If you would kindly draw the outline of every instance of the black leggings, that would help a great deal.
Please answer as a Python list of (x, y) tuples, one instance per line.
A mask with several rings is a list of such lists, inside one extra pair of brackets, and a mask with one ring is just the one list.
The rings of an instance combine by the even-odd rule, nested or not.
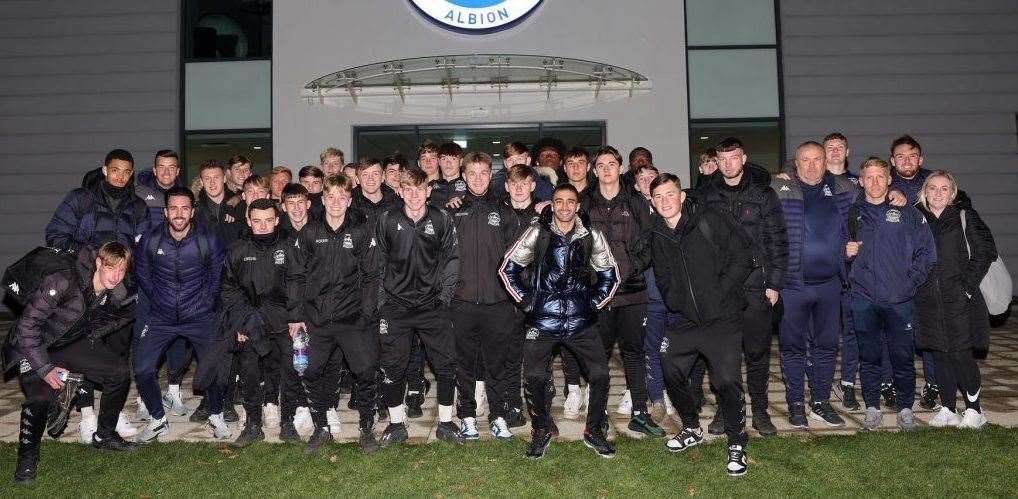
[(978, 393), (981, 385), (979, 369), (971, 349), (951, 352), (933, 352), (935, 364), (937, 368), (935, 372), (937, 382), (940, 388), (941, 405), (953, 411), (956, 409), (957, 394), (959, 389), (963, 392), (966, 407), (980, 411)]

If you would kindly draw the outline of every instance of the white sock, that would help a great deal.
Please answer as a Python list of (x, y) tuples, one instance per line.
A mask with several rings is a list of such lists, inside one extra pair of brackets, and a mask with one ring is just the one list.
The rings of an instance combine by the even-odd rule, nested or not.
[(453, 414), (453, 405), (438, 405), (439, 422), (451, 422)]
[(95, 418), (94, 407), (87, 406), (80, 409), (81, 417), (82, 419), (89, 418)]
[(405, 406), (401, 404), (401, 405), (394, 407), (389, 407), (389, 419), (391, 424), (395, 424), (404, 423), (406, 415)]
[(581, 385), (568, 385), (568, 390), (570, 394), (575, 393), (578, 395), (581, 393), (580, 386)]
[(168, 384), (168, 390), (167, 392), (171, 397), (178, 398), (180, 397), (180, 386), (179, 384), (175, 385), (174, 384), (170, 384), (169, 386)]

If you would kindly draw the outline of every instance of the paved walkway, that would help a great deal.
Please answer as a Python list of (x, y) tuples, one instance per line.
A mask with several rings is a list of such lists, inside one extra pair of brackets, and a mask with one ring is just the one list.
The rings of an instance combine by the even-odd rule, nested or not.
[[(991, 348), (988, 357), (980, 363), (982, 374), (982, 407), (990, 423), (1013, 427), (1018, 425), (1018, 319), (1013, 318), (1005, 326), (992, 331)], [(0, 441), (14, 441), (18, 432), (18, 419), (22, 398), (16, 381), (0, 385)], [(770, 386), (771, 416), (780, 433), (787, 435), (808, 431), (789, 428), (786, 418), (787, 414), (777, 355), (776, 339), (773, 352)], [(424, 417), (409, 421), (410, 442), (420, 443), (434, 440), (437, 421), (436, 403), (433, 389), (424, 407)], [(616, 433), (638, 438), (642, 436), (627, 430), (628, 417), (613, 412), (625, 388), (622, 369), (616, 356), (612, 361), (612, 377), (609, 404)], [(171, 425), (170, 440), (199, 441), (211, 441), (211, 434), (203, 424), (189, 423), (187, 416), (178, 417), (170, 415)], [(851, 433), (857, 432), (862, 422), (863, 412), (848, 412), (832, 397), (833, 405), (849, 423), (843, 428), (826, 428), (812, 420), (809, 433), (818, 434)], [(554, 401), (554, 415), (560, 430), (559, 440), (577, 440), (582, 437), (583, 420), (567, 420), (562, 417), (562, 398), (560, 394)], [(346, 407), (346, 396), (341, 402), (341, 428), (333, 430), (338, 442), (355, 442), (357, 438), (357, 414)], [(72, 442), (77, 440), (77, 428), (79, 416), (74, 413), (62, 441)], [(702, 416), (702, 424), (705, 428), (713, 414), (714, 403), (710, 398)], [(136, 392), (132, 389), (125, 412), (131, 417), (136, 409)], [(483, 439), (488, 439), (486, 418), (480, 417), (478, 423)], [(895, 420), (892, 411), (886, 411), (884, 421), (889, 429), (894, 428)], [(266, 428), (267, 440), (278, 441), (278, 428)], [(917, 408), (918, 419), (925, 423), (934, 414)], [(659, 422), (671, 433), (677, 430), (674, 420)], [(192, 411), (198, 404), (198, 399), (187, 397), (184, 402)], [(529, 437), (530, 427), (515, 428), (515, 434)], [(921, 364), (917, 362), (917, 387), (922, 387)], [(556, 386), (562, 387), (561, 370), (556, 368)], [(297, 428), (306, 441), (311, 428)], [(181, 390), (190, 395), (189, 379)], [(379, 433), (384, 426), (384, 421), (375, 427)], [(234, 423), (234, 437), (239, 433), (239, 427)], [(243, 422), (243, 410), (238, 404), (237, 408)], [(0, 330), (7, 331), (7, 325), (0, 323)], [(755, 430), (749, 429), (751, 435), (756, 436)]]

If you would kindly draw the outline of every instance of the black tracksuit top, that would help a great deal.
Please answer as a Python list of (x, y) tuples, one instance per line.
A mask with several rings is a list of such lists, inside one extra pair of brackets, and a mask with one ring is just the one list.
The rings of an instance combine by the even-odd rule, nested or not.
[(382, 291), (380, 298), (385, 305), (393, 304), (409, 309), (428, 309), (450, 304), (459, 274), (459, 254), (455, 225), (451, 216), (443, 210), (429, 205), (425, 207), (425, 214), (417, 223), (407, 216), (404, 209), (392, 209), (380, 215), (377, 223), (375, 237), (378, 243), (382, 268)]
[[(257, 327), (261, 333), (280, 333), (286, 331), (288, 319), (287, 309), (289, 289), (286, 279), (287, 265), (293, 260), (296, 249), (294, 245), (295, 239), (286, 230), (278, 229), (269, 238), (255, 238), (249, 231), (228, 247), (220, 292), (223, 309), (230, 318), (229, 324), (244, 325), (248, 332)], [(299, 287), (291, 291), (298, 294)]]
[(480, 304), (491, 304), (506, 301), (509, 297), (501, 283), (497, 273), (505, 253), (514, 241), (519, 231), (519, 222), (514, 210), (500, 201), (490, 192), (482, 196), (477, 196), (468, 192), (463, 198), (461, 206), (457, 209), (449, 210), (456, 224), (459, 250), (459, 275), (454, 296), (456, 300)]
[(331, 322), (351, 323), (363, 316), (365, 320), (372, 320), (377, 310), (377, 297), (379, 269), (378, 247), (370, 227), (361, 213), (352, 209), (347, 211), (342, 225), (335, 230), (328, 226), (325, 218), (309, 221), (296, 237), (294, 262), (288, 266), (287, 277), (293, 290), (289, 295), (290, 322), (307, 322), (313, 325), (322, 326)]

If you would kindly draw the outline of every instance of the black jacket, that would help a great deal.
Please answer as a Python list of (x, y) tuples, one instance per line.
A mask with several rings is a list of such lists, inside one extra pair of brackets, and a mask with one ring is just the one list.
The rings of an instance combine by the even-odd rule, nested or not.
[(305, 322), (313, 326), (322, 326), (331, 322), (352, 322), (362, 318), (366, 321), (372, 321), (376, 315), (379, 272), (378, 246), (363, 215), (355, 210), (348, 210), (341, 226), (335, 230), (329, 227), (325, 219), (309, 221), (296, 237), (294, 257), (287, 266), (287, 279), (289, 323)]
[(652, 222), (650, 205), (643, 196), (624, 185), (620, 185), (619, 193), (610, 201), (604, 198), (596, 184), (585, 191), (581, 199), (580, 211), (584, 213), (589, 220), (590, 226), (604, 234), (618, 265), (620, 282), (619, 289), (609, 306), (622, 306), (647, 302), (646, 283), (642, 273), (634, 263), (634, 253), (640, 251), (638, 246), (644, 242), (643, 233), (651, 228)]
[(288, 304), (286, 275), (287, 264), (293, 260), (296, 250), (293, 239), (284, 231), (276, 229), (269, 237), (257, 237), (248, 232), (230, 246), (227, 251), (220, 291), (220, 295), (224, 313), (231, 318), (226, 322), (241, 326), (254, 343), (264, 339), (263, 335), (281, 333), (287, 330), (288, 317), (287, 308)]
[(426, 206), (424, 215), (417, 223), (407, 216), (404, 209), (389, 210), (378, 218), (375, 237), (378, 243), (382, 265), (382, 292), (380, 298), (383, 304), (394, 304), (409, 309), (423, 308), (428, 309), (450, 304), (458, 280), (459, 268), (459, 254), (455, 225), (449, 213), (432, 206)]
[(462, 205), (457, 209), (449, 210), (456, 224), (459, 252), (459, 275), (453, 299), (480, 304), (491, 304), (505, 301), (509, 298), (498, 278), (497, 271), (507, 249), (514, 241), (519, 232), (519, 222), (514, 211), (499, 200), (490, 192), (482, 196), (476, 196), (469, 192), (463, 196)]
[[(747, 162), (744, 166), (745, 175), (749, 178), (752, 183), (760, 184), (765, 186), (769, 186), (771, 182), (771, 172), (764, 167), (753, 163)], [(716, 170), (711, 175), (703, 175), (698, 172), (696, 179), (695, 186), (700, 187), (704, 186), (714, 178), (722, 176), (720, 170)], [(790, 171), (784, 173), (794, 173), (794, 168)]]
[(45, 229), (46, 246), (67, 250), (78, 250), (86, 245), (97, 246), (109, 241), (118, 241), (130, 247), (138, 234), (142, 233), (148, 227), (149, 215), (148, 208), (144, 201), (135, 194), (133, 184), (129, 183), (127, 187), (119, 191), (111, 187), (105, 180), (101, 173), (97, 176), (89, 172), (83, 181), (83, 186), (68, 193), (57, 208)]
[[(917, 347), (937, 351), (960, 351), (970, 349), (985, 349), (988, 345), (989, 326), (988, 315), (979, 287), (991, 264), (998, 257), (992, 233), (975, 210), (968, 206), (956, 204), (948, 205), (938, 218), (919, 204), (919, 210), (926, 218), (936, 243), (937, 261), (916, 294), (916, 312), (918, 323), (915, 339)], [(961, 222), (961, 212), (964, 207), (966, 222), (964, 233)], [(971, 249), (971, 257), (966, 245), (966, 238)]]
[(752, 255), (746, 238), (734, 220), (723, 212), (706, 209), (693, 196), (687, 196), (682, 208), (682, 215), (677, 226), (672, 230), (661, 216), (655, 216), (655, 225), (649, 236), (649, 251), (641, 253), (640, 263), (652, 265), (655, 279), (667, 309), (698, 325), (741, 312), (747, 305), (743, 284), (752, 267)]
[(201, 190), (197, 195), (195, 213), (194, 218), (196, 223), (202, 225), (216, 236), (225, 247), (231, 240), (234, 227), (229, 225), (232, 222), (227, 222), (227, 216), (233, 216), (234, 210), (226, 204), (229, 194), (224, 192), (224, 197), (221, 203), (216, 203), (208, 197), (205, 190)]
[(137, 295), (130, 295), (123, 283), (97, 296), (94, 291), (92, 280), (95, 270), (96, 253), (94, 249), (86, 247), (78, 252), (75, 268), (55, 272), (43, 277), (37, 290), (31, 295), (22, 314), (14, 324), (2, 348), (3, 373), (20, 363), (24, 369), (35, 370), (42, 378), (54, 367), (50, 360), (47, 350), (64, 346), (86, 335), (93, 341), (99, 340), (105, 336), (125, 326), (134, 320), (134, 303)]
[(352, 196), (351, 207), (358, 210), (366, 216), (369, 226), (374, 227), (380, 214), (388, 210), (402, 207), (402, 200), (393, 189), (383, 184), (381, 187), (382, 199), (377, 203), (373, 202), (365, 197), (360, 188), (356, 188)]
[(579, 332), (596, 323), (598, 310), (610, 303), (619, 285), (618, 267), (604, 235), (596, 229), (589, 229), (578, 215), (575, 226), (569, 234), (562, 234), (552, 220), (552, 210), (545, 210), (538, 222), (531, 224), (511, 247), (499, 269), (499, 274), (514, 301), (519, 304), (526, 315), (525, 325), (555, 336), (566, 337)]
[(727, 212), (741, 225), (752, 244), (753, 262), (753, 269), (744, 284), (747, 290), (762, 290), (768, 288), (778, 291), (782, 289), (788, 264), (788, 237), (782, 207), (775, 191), (768, 185), (752, 181), (750, 175), (744, 175), (737, 186), (727, 186), (722, 175), (715, 175), (704, 185), (691, 192), (706, 208)]

